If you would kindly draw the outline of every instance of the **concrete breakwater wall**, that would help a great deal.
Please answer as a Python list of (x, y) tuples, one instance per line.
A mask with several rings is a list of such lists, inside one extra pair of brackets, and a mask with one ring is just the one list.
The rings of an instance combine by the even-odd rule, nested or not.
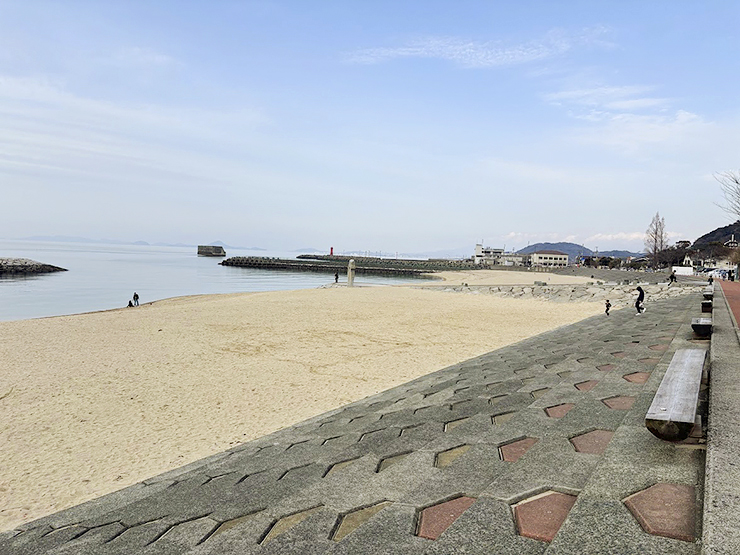
[[(558, 285), (472, 286), (461, 285), (457, 286), (439, 286), (438, 291), (473, 294), (489, 294), (507, 298), (536, 298), (556, 302), (599, 302), (604, 303), (607, 298), (615, 309), (634, 305), (637, 296), (636, 285), (608, 284)], [(677, 285), (669, 286), (665, 284), (639, 284), (645, 292), (647, 302), (693, 293), (705, 287), (704, 282), (696, 285)]]
[(17, 275), (46, 273), (62, 271), (67, 271), (66, 269), (23, 258), (0, 258), (0, 275)]
[[(347, 274), (347, 264), (344, 260), (334, 263), (311, 260), (296, 260), (260, 257), (233, 257), (222, 261), (220, 265), (227, 266), (279, 270), (326, 273), (333, 274)], [(429, 270), (395, 267), (391, 265), (380, 267), (369, 267), (357, 263), (356, 268), (357, 275), (378, 275), (433, 279), (433, 277), (424, 273)]]
[(427, 271), (473, 270), (490, 269), (483, 266), (474, 264), (470, 261), (460, 260), (432, 259), (427, 260), (415, 259), (391, 259), (387, 258), (337, 255), (300, 255), (296, 258), (300, 260), (320, 261), (325, 263), (338, 264), (346, 266), (349, 260), (353, 259), (358, 266), (367, 267), (381, 267), (406, 268)]

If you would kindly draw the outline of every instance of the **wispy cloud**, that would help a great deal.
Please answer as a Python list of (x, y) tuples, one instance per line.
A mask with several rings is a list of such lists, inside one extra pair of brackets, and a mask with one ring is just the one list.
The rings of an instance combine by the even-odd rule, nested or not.
[[(628, 86), (605, 86), (592, 88), (572, 89), (545, 95), (545, 100), (555, 105), (565, 106), (574, 111), (573, 115), (582, 119), (597, 120), (607, 119), (616, 113), (661, 109), (665, 109), (670, 103), (670, 99), (651, 96), (647, 95), (656, 87), (640, 85), (632, 85)], [(586, 109), (586, 111), (579, 113), (578, 109)]]
[(182, 65), (182, 62), (171, 56), (148, 48), (138, 47), (123, 48), (116, 52), (113, 58), (116, 63), (127, 65), (152, 66), (163, 66)]
[(370, 48), (359, 50), (349, 54), (346, 59), (349, 63), (362, 64), (375, 64), (398, 58), (423, 58), (447, 60), (466, 68), (486, 68), (524, 64), (550, 58), (564, 54), (578, 45), (589, 44), (596, 44), (596, 37), (605, 32), (603, 28), (585, 29), (581, 34), (574, 35), (558, 29), (549, 32), (541, 38), (518, 44), (505, 44), (501, 41), (480, 41), (468, 40), (455, 37), (427, 37), (416, 40), (402, 46)]
[(624, 241), (638, 241), (643, 240), (646, 232), (638, 232), (634, 231), (632, 232), (599, 233), (587, 237), (584, 241), (590, 244), (601, 242)]

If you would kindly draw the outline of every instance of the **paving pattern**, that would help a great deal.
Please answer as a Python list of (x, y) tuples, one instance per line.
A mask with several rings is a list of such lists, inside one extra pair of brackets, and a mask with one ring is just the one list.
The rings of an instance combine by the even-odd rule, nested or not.
[(694, 339), (689, 322), (700, 307), (701, 293), (697, 293), (649, 304), (647, 312), (637, 317), (628, 309), (593, 317), (445, 369), (121, 491), (25, 525), (0, 537), (0, 553), (7, 555), (56, 554), (321, 554), (449, 554), (698, 553), (703, 495), (704, 454), (701, 425), (682, 445), (660, 441), (644, 428), (644, 415), (676, 348), (708, 348), (709, 341)]

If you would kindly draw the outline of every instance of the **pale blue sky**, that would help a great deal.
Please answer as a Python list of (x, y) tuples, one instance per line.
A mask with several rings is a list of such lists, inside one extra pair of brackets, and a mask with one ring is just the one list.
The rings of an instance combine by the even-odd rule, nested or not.
[(201, 243), (218, 239), (233, 244), (281, 250), (304, 247), (412, 252), (469, 247), (482, 239), (492, 247), (520, 248), (538, 241), (574, 241), (592, 248), (641, 250), (644, 231), (657, 210), (665, 219), (671, 240), (693, 239), (731, 220), (714, 204), (723, 200), (712, 173), (740, 168), (738, 78), (740, 2), (617, 1), (613, 2), (355, 1), (38, 1), (0, 1), (0, 237), (71, 235), (132, 241)]

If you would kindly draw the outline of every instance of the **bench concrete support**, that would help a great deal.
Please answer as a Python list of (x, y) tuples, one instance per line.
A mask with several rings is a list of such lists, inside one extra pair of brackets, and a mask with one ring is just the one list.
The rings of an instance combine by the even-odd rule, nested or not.
[(712, 311), (712, 301), (710, 300), (703, 300), (701, 303), (702, 313), (711, 313)]
[(706, 351), (701, 349), (681, 349), (675, 353), (659, 387), (645, 418), (646, 427), (658, 438), (668, 441), (680, 441), (687, 438), (694, 426), (704, 363), (706, 356)]
[(696, 336), (703, 338), (707, 338), (711, 336), (712, 332), (712, 318), (692, 318), (691, 325), (694, 332)]

